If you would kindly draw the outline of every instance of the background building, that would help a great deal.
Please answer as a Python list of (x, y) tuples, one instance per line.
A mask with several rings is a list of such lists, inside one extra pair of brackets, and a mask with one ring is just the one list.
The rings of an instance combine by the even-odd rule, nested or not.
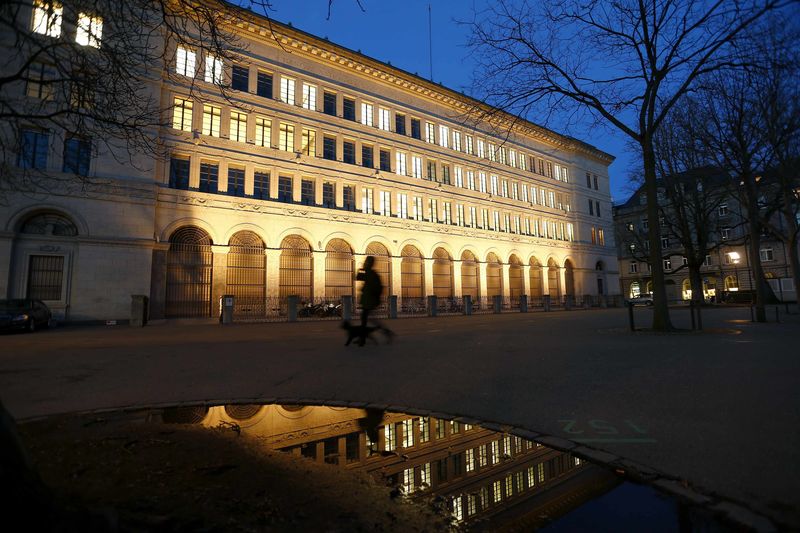
[[(161, 103), (163, 127), (152, 134), (168, 155), (160, 159), (139, 153), (128, 163), (127, 153), (99, 150), (95, 141), (75, 132), (24, 126), (2, 132), (20, 138), (14, 173), (36, 171), (52, 182), (44, 196), (9, 192), (7, 205), (0, 207), (0, 297), (41, 297), (59, 317), (72, 320), (126, 319), (132, 294), (150, 295), (150, 318), (216, 315), (219, 296), (234, 293), (239, 309), (259, 316), (288, 295), (333, 300), (354, 292), (354, 274), (365, 255), (374, 255), (386, 288), (402, 302), (432, 294), (444, 299), (469, 294), (476, 300), (502, 294), (510, 305), (524, 293), (534, 304), (547, 294), (555, 303), (569, 296), (615, 294), (619, 285), (612, 231), (608, 168), (613, 158), (590, 145), (507, 115), (476, 125), (473, 111), (483, 105), (459, 93), (317, 37), (240, 10), (236, 33), (245, 47), (236, 61), (229, 63), (187, 46), (172, 46), (165, 55), (170, 61), (142, 83)], [(21, 105), (37, 105), (54, 95), (42, 95), (30, 80), (9, 87)], [(46, 29), (49, 38), (68, 39), (74, 35), (37, 22), (48, 16), (37, 1), (29, 13), (32, 30)], [(5, 40), (14, 62), (24, 61)], [(91, 178), (74, 182), (75, 174)], [(219, 85), (230, 88), (223, 97)]]

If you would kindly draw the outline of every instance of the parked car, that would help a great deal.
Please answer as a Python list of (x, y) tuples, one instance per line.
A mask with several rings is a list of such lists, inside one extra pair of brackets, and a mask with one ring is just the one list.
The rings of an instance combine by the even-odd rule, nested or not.
[(636, 297), (632, 297), (627, 300), (629, 304), (635, 305), (639, 305), (652, 306), (653, 304), (653, 297), (652, 293), (643, 293)]
[(9, 299), (7, 300), (0, 300), (0, 330), (24, 329), (28, 331), (32, 332), (39, 328), (46, 327), (49, 325), (52, 315), (51, 311), (41, 300), (31, 299)]

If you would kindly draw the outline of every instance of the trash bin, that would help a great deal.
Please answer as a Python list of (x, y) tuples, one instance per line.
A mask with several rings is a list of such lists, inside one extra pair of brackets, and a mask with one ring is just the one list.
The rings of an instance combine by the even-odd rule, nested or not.
[(134, 327), (143, 327), (147, 324), (149, 304), (149, 297), (145, 295), (131, 295), (131, 304), (130, 325)]
[(220, 297), (220, 323), (225, 324), (233, 324), (234, 295), (224, 295)]

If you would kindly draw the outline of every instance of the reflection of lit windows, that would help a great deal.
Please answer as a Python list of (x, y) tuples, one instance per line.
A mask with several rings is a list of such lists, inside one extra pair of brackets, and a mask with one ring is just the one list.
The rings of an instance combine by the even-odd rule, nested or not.
[(467, 494), (467, 508), (466, 510), (467, 516), (471, 516), (477, 513), (477, 494)]
[(63, 8), (60, 3), (52, 2), (47, 2), (38, 0), (34, 2), (33, 23), (33, 31), (38, 34), (47, 35), (51, 37), (60, 37)]
[(435, 439), (441, 439), (445, 437), (445, 421), (440, 419), (435, 419)]
[(462, 500), (461, 496), (453, 496), (451, 502), (454, 516), (457, 521), (463, 520)]
[(409, 419), (402, 422), (403, 436), (403, 447), (406, 448), (412, 447), (414, 445), (413, 424), (413, 420)]
[(490, 459), (491, 464), (497, 464), (499, 461), (499, 448), (498, 441), (492, 441), (490, 444), (491, 448)]
[(537, 479), (539, 483), (544, 483), (545, 479), (545, 470), (544, 465), (545, 464), (541, 463), (537, 465)]
[(499, 503), (502, 499), (502, 488), (501, 481), (497, 480), (492, 483), (492, 498), (494, 503)]
[(390, 131), (390, 114), (389, 109), (379, 108), (379, 112), (378, 117), (379, 121), (378, 126), (381, 130)]
[(478, 463), (480, 467), (486, 467), (487, 465), (487, 445), (481, 445), (478, 449), (479, 452)]
[(409, 494), (414, 491), (414, 472), (413, 468), (403, 469), (403, 481), (402, 486), (404, 493)]
[(387, 451), (393, 451), (396, 447), (396, 430), (393, 424), (387, 424), (384, 428), (385, 445), (384, 448)]
[(505, 494), (507, 498), (511, 497), (513, 493), (513, 478), (512, 474), (508, 474), (505, 478)]
[(316, 156), (316, 133), (314, 130), (303, 128), (301, 132), (301, 152), (306, 155), (312, 157)]
[(471, 448), (466, 450), (466, 472), (470, 472), (474, 471), (475, 467), (474, 460), (475, 460), (474, 455), (474, 449)]
[(373, 126), (373, 105), (368, 103), (363, 103), (362, 101), (361, 108), (361, 124), (368, 126)]
[(76, 43), (83, 46), (90, 46), (99, 49), (102, 37), (103, 18), (85, 13), (79, 13), (78, 18), (76, 32)]
[(316, 86), (308, 84), (304, 82), (302, 85), (302, 108), (310, 110), (316, 110), (317, 89)]
[(511, 440), (510, 436), (505, 436), (503, 439), (502, 443), (503, 447), (503, 455), (506, 456), (511, 456)]
[(480, 502), (480, 506), (482, 510), (488, 509), (489, 501), (489, 491), (488, 487), (484, 486), (485, 487), (481, 487), (479, 494)]
[(529, 466), (531, 467), (528, 467), (526, 472), (527, 476), (527, 484), (529, 488), (530, 488), (534, 487), (536, 482), (535, 475), (535, 469), (533, 466)]

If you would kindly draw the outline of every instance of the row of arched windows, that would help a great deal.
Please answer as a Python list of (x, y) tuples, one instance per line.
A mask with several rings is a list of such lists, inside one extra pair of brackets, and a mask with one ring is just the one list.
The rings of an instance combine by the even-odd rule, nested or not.
[[(432, 287), (425, 288), (425, 262), (421, 251), (413, 245), (406, 245), (401, 252), (400, 288), (392, 287), (391, 256), (384, 244), (373, 242), (366, 247), (363, 256), (375, 256), (374, 268), (381, 278), (386, 294), (397, 294), (404, 298), (423, 298), (429, 293), (441, 298), (455, 297), (454, 277), (460, 274), (461, 294), (475, 298), (504, 294), (503, 263), (495, 253), (489, 253), (482, 263), (472, 251), (464, 251), (460, 258), (460, 269), (456, 270), (456, 262), (445, 248), (436, 248), (432, 255), (431, 271)], [(207, 315), (210, 304), (213, 261), (210, 236), (198, 227), (186, 226), (175, 231), (170, 238), (167, 278), (166, 316)], [(250, 231), (241, 231), (230, 237), (227, 261), (227, 292), (235, 296), (239, 304), (245, 303), (251, 307), (263, 306), (266, 295), (266, 245), (258, 235)], [(295, 294), (302, 300), (310, 300), (314, 294), (314, 260), (312, 247), (306, 239), (298, 235), (289, 235), (280, 244), (278, 294), (281, 299)], [(324, 278), (324, 294), (327, 299), (338, 299), (345, 295), (355, 295), (356, 252), (344, 239), (331, 239), (325, 247)], [(565, 264), (565, 286), (562, 291), (558, 264), (551, 258), (547, 266), (548, 295), (559, 299), (563, 293), (574, 294), (573, 267), (569, 259)], [(509, 295), (514, 298), (524, 294), (523, 263), (515, 254), (508, 261)], [(529, 297), (538, 298), (544, 294), (542, 266), (537, 259), (531, 257), (529, 273)], [(481, 269), (485, 269), (485, 295), (480, 292)]]

